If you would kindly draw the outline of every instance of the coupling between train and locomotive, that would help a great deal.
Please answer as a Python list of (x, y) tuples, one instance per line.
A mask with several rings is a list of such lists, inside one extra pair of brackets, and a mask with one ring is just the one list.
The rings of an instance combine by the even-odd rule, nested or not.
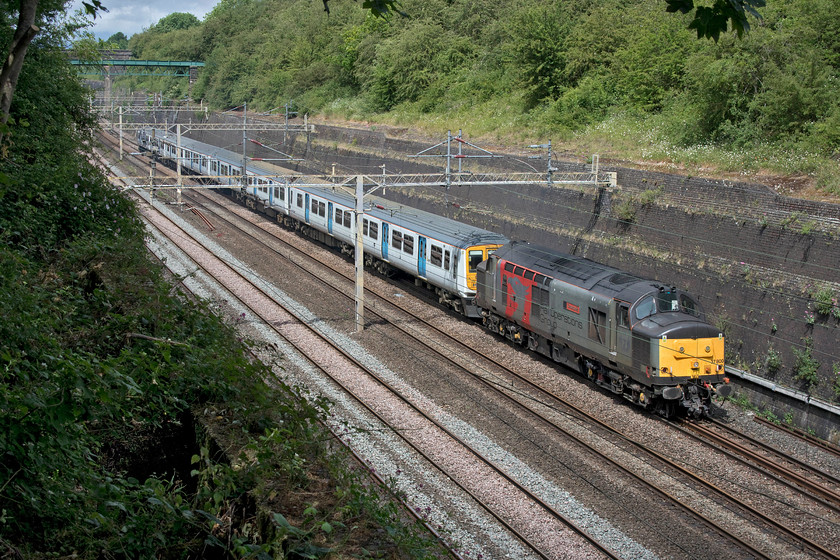
[[(673, 287), (645, 280), (602, 264), (522, 242), (511, 242), (502, 235), (413, 208), (405, 207), (375, 196), (361, 220), (365, 265), (387, 275), (400, 271), (414, 278), (416, 284), (434, 290), (439, 302), (469, 317), (482, 318), (485, 327), (529, 349), (575, 369), (599, 385), (643, 407), (669, 417), (679, 413), (700, 417), (707, 413), (713, 395), (727, 396), (732, 390), (724, 376), (724, 337), (706, 321), (700, 305), (688, 294)], [(352, 256), (355, 250), (354, 195), (340, 187), (297, 186), (287, 170), (262, 162), (248, 162), (247, 186), (243, 186), (241, 155), (183, 137), (179, 141), (162, 130), (139, 130), (138, 139), (141, 149), (155, 151), (165, 164), (180, 161), (183, 170), (216, 178), (217, 183), (230, 186), (231, 193), (247, 206), (264, 213), (283, 224)]]

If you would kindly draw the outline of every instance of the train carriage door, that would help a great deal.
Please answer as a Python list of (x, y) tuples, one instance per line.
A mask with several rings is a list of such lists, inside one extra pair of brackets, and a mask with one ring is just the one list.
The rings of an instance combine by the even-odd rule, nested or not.
[(310, 194), (306, 192), (305, 197), (304, 205), (305, 215), (305, 221), (308, 225), (309, 224), (310, 220)]
[(610, 347), (611, 361), (622, 363), (628, 365), (632, 364), (632, 333), (630, 329), (629, 309), (629, 305), (619, 301), (613, 300), (610, 305), (610, 312), (615, 318), (611, 326)]
[(382, 222), (382, 230), (381, 249), (382, 259), (386, 261), (388, 260), (388, 246), (390, 241), (389, 230), (389, 224), (385, 222)]
[(418, 275), (422, 277), (426, 277), (426, 238), (422, 236), (418, 236), (419, 241), (418, 244), (419, 247), (418, 252)]
[(327, 213), (327, 221), (328, 233), (332, 235), (333, 231), (333, 215), (334, 207), (333, 202), (328, 202)]

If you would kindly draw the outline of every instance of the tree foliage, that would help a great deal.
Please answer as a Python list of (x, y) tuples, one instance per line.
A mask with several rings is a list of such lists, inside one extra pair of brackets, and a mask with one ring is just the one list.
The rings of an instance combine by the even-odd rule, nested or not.
[(128, 42), (129, 40), (124, 33), (120, 31), (111, 35), (105, 42), (105, 43), (109, 45), (113, 45), (113, 48), (124, 49), (128, 47)]
[[(677, 145), (714, 144), (730, 150), (768, 144), (829, 157), (840, 149), (840, 97), (838, 93), (840, 14), (831, 0), (781, 0), (766, 6), (759, 0), (712, 2), (697, 6), (692, 2), (652, 0), (621, 2), (616, 0), (490, 1), (404, 0), (399, 8), (411, 17), (378, 18), (351, 2), (332, 2), (329, 16), (312, 0), (222, 0), (199, 26), (132, 42), (136, 52), (146, 58), (186, 56), (207, 62), (192, 93), (221, 108), (248, 101), (267, 110), (294, 99), (304, 113), (342, 105), (360, 113), (393, 112), (446, 115), (470, 107), (469, 115), (479, 116), (477, 102), (492, 116), (503, 106), (509, 120), (548, 133), (578, 131), (612, 118), (655, 119), (661, 132)], [(725, 22), (735, 33), (712, 32)], [(698, 42), (697, 33), (717, 40)]]
[[(64, 30), (44, 25), (28, 52), (10, 109), (11, 120), (0, 157), (0, 343), (0, 544), (4, 557), (142, 558), (203, 556), (210, 546), (225, 550), (249, 543), (235, 534), (220, 541), (218, 518), (249, 489), (246, 470), (235, 473), (208, 458), (195, 466), (197, 483), (166, 462), (155, 468), (149, 458), (161, 455), (154, 435), (183, 426), (191, 407), (214, 400), (244, 412), (245, 426), (259, 434), (272, 424), (266, 413), (304, 417), (304, 422), (283, 424), (288, 443), (317, 439), (307, 433), (298, 438), (290, 431), (312, 425), (315, 410), (288, 396), (269, 399), (260, 366), (251, 363), (232, 331), (205, 309), (174, 298), (169, 283), (147, 259), (143, 227), (133, 203), (110, 184), (92, 161), (94, 117), (88, 113), (88, 96), (63, 50)], [(0, 45), (9, 46), (15, 29), (7, 25), (0, 29)], [(305, 452), (299, 447), (289, 454)]]
[(765, 0), (715, 0), (711, 6), (695, 6), (693, 0), (666, 0), (668, 12), (679, 12), (685, 14), (694, 12), (694, 16), (687, 28), (695, 30), (698, 38), (710, 38), (717, 42), (721, 33), (725, 32), (730, 24), (740, 38), (750, 27), (747, 14), (760, 18), (757, 8), (763, 8), (766, 4)]
[(174, 12), (162, 18), (154, 25), (149, 29), (157, 33), (167, 33), (172, 31), (185, 30), (200, 24), (200, 20), (194, 15), (190, 13)]

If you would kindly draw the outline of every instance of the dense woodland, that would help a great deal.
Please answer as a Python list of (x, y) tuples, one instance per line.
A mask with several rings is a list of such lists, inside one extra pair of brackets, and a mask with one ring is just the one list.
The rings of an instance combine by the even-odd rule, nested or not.
[[(812, 173), (821, 190), (840, 194), (837, 154), (840, 150), (840, 14), (834, 0), (773, 0), (758, 10), (762, 19), (748, 16), (751, 31), (739, 38), (735, 32), (722, 33), (717, 41), (697, 38), (691, 14), (667, 13), (664, 0), (505, 0), (407, 0), (399, 5), (405, 16), (376, 17), (353, 2), (332, 2), (326, 14), (322, 3), (312, 0), (222, 0), (202, 23), (187, 14), (174, 14), (128, 41), (139, 58), (197, 60), (208, 63), (190, 94), (222, 109), (242, 105), (267, 110), (292, 102), (299, 112), (422, 126), (439, 132), (462, 127), (471, 136), (564, 141), (583, 150), (691, 164), (705, 161), (728, 171)], [(145, 84), (176, 98), (187, 94), (187, 84), (174, 81)]]

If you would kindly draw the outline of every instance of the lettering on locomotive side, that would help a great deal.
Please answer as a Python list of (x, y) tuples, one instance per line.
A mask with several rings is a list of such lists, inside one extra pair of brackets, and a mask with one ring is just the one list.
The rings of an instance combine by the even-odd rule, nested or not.
[(552, 330), (562, 323), (581, 330), (583, 329), (583, 322), (578, 318), (567, 315), (557, 310), (553, 309), (550, 312), (551, 319), (550, 323)]

